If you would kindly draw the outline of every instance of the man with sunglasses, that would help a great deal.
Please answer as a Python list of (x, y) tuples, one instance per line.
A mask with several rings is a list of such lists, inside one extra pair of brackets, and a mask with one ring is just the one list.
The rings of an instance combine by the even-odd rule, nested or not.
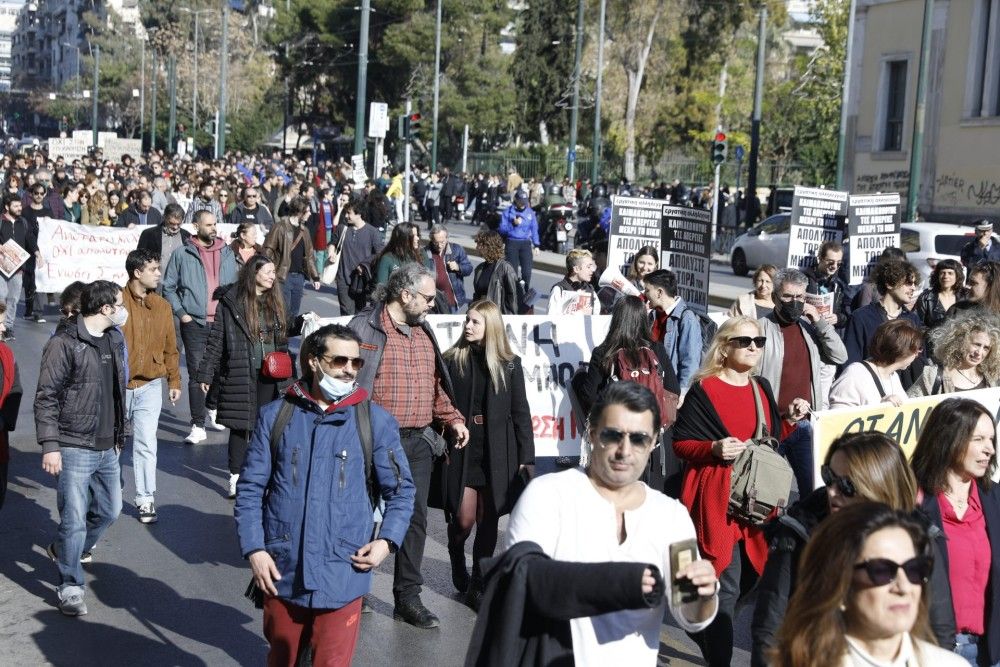
[(238, 225), (244, 222), (259, 225), (268, 233), (273, 226), (274, 220), (270, 210), (261, 200), (260, 190), (251, 186), (244, 189), (242, 201), (233, 208), (229, 215), (228, 222), (233, 225)]
[[(828, 391), (823, 388), (822, 371), (824, 365), (839, 365), (847, 360), (847, 352), (830, 319), (823, 317), (812, 305), (805, 303), (806, 289), (810, 279), (798, 269), (782, 269), (775, 275), (773, 298), (776, 305), (772, 312), (759, 320), (762, 335), (768, 340), (762, 351), (758, 374), (768, 380), (779, 406), (790, 406), (794, 399), (805, 398), (811, 410), (826, 409)], [(781, 445), (794, 471), (799, 489), (810, 490), (814, 488), (812, 434), (808, 421), (801, 421), (798, 427)]]
[(376, 302), (351, 320), (349, 326), (359, 337), (364, 366), (358, 376), (358, 383), (371, 393), (373, 401), (387, 410), (398, 420), (400, 438), (413, 478), (416, 494), (410, 527), (396, 557), (393, 590), (395, 601), (394, 617), (420, 628), (435, 628), (440, 620), (424, 606), (420, 599), (422, 579), (421, 568), (426, 537), (427, 504), (430, 485), (433, 456), (444, 454), (444, 444), (438, 433), (445, 429), (449, 431), (457, 448), (465, 447), (469, 436), (464, 419), (454, 404), (454, 392), (447, 368), (425, 316), (433, 307), (436, 295), (434, 274), (424, 266), (411, 262), (398, 267), (376, 294)]
[(962, 264), (967, 270), (980, 261), (1000, 261), (1000, 243), (994, 238), (993, 225), (988, 219), (983, 219), (975, 225), (975, 238), (967, 243), (962, 249), (960, 255)]
[[(628, 585), (641, 588), (645, 603), (624, 607), (619, 596), (617, 607), (608, 605), (611, 590), (623, 590), (625, 582), (601, 582), (591, 596), (586, 595), (587, 582), (569, 584), (560, 580), (561, 609), (569, 616), (587, 600), (586, 608), (602, 610), (594, 615), (571, 618), (567, 634), (572, 636), (572, 659), (579, 665), (656, 665), (665, 605), (681, 629), (698, 633), (709, 625), (717, 613), (719, 584), (712, 564), (694, 554), (691, 560), (674, 571), (669, 545), (695, 538), (695, 527), (682, 503), (652, 490), (640, 480), (656, 442), (660, 420), (658, 403), (650, 390), (633, 382), (614, 382), (599, 395), (589, 415), (585, 448), (590, 451), (583, 469), (576, 468), (538, 478), (528, 485), (512, 513), (506, 535), (506, 550), (521, 542), (533, 542), (552, 560), (579, 563), (631, 562), (647, 564), (640, 580)], [(692, 597), (688, 602), (674, 606), (671, 587), (681, 581), (681, 590)], [(528, 595), (545, 595), (542, 591), (527, 590)], [(488, 584), (488, 597), (495, 587)], [(558, 619), (546, 619), (551, 625)]]
[[(40, 258), (38, 253), (34, 253), (25, 263), (22, 268), (24, 272), (23, 281), (25, 304), (24, 319), (38, 323), (47, 322), (42, 315), (43, 305), (42, 295), (36, 293), (35, 274), (36, 267)], [(54, 214), (46, 202), (46, 188), (44, 184), (36, 180), (35, 184), (30, 187), (27, 205), (23, 207), (22, 216), (26, 222), (29, 229), (36, 239), (39, 237), (39, 218), (54, 218)]]
[[(359, 631), (363, 596), (369, 591), (373, 570), (404, 541), (413, 507), (414, 486), (394, 418), (378, 405), (370, 405), (371, 453), (365, 453), (359, 429), (364, 427), (356, 412), (370, 395), (356, 381), (364, 365), (356, 333), (337, 324), (322, 327), (304, 340), (301, 353), (302, 380), (291, 387), (284, 398), (262, 408), (237, 486), (235, 515), (241, 552), (250, 563), (256, 585), (265, 593), (263, 628), (271, 647), (267, 664), (298, 665), (299, 650), (310, 650), (315, 665), (350, 665)], [(373, 526), (369, 481), (386, 503), (378, 536), (371, 539)], [(271, 439), (275, 423), (282, 430)]]
[(820, 295), (833, 294), (833, 306), (831, 312), (824, 314), (824, 318), (832, 324), (840, 334), (845, 327), (850, 314), (850, 298), (846, 296), (849, 291), (846, 283), (841, 274), (841, 269), (844, 264), (844, 252), (843, 243), (836, 241), (825, 241), (816, 252), (817, 261), (816, 265), (805, 273), (809, 280), (807, 288), (807, 293)]

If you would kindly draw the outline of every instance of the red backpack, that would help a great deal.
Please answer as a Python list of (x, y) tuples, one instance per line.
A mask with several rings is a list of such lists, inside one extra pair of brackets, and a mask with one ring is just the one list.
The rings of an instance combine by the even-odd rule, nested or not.
[(670, 427), (676, 421), (679, 398), (678, 394), (668, 391), (663, 386), (663, 373), (654, 351), (647, 347), (641, 347), (639, 351), (639, 365), (631, 364), (624, 349), (620, 349), (617, 353), (614, 368), (616, 373), (612, 374), (611, 381), (628, 381), (635, 382), (649, 389), (654, 395), (660, 408), (661, 420), (661, 427), (665, 429)]

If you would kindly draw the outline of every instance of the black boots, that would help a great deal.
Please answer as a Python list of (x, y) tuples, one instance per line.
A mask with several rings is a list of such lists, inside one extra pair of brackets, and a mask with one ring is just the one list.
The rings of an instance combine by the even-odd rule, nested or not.
[(466, 594), (466, 604), (478, 613), (483, 596), (483, 580), (481, 572), (479, 570), (478, 564), (474, 564), (472, 575), (468, 585), (468, 590)]
[(448, 549), (450, 558), (452, 582), (458, 592), (465, 593), (468, 589), (470, 577), (466, 564), (464, 551), (461, 547), (455, 548), (449, 545)]

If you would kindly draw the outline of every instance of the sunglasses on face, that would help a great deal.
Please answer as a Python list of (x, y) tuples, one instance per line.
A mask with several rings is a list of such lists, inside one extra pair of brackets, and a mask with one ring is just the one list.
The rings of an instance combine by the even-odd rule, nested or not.
[(351, 357), (340, 355), (334, 356), (321, 356), (320, 358), (329, 365), (336, 369), (342, 368), (349, 363), (354, 371), (359, 371), (364, 365), (364, 359), (359, 357)]
[(823, 465), (821, 468), (821, 477), (825, 486), (830, 487), (835, 485), (841, 495), (848, 498), (854, 497), (857, 491), (849, 477), (841, 477), (835, 474), (829, 465)]
[(650, 434), (643, 432), (627, 432), (612, 428), (608, 427), (601, 429), (598, 433), (598, 443), (603, 447), (608, 447), (617, 446), (622, 443), (623, 439), (627, 438), (630, 445), (637, 448), (647, 448), (652, 444), (653, 438)]
[(749, 348), (752, 342), (757, 348), (763, 348), (766, 342), (766, 337), (762, 336), (753, 337), (747, 336), (737, 336), (728, 338), (728, 343), (737, 348)]
[(919, 585), (927, 582), (933, 567), (933, 560), (928, 556), (917, 556), (901, 564), (888, 559), (870, 559), (854, 565), (854, 570), (864, 570), (874, 586), (885, 586), (895, 580), (899, 569), (902, 568), (907, 579), (912, 584)]

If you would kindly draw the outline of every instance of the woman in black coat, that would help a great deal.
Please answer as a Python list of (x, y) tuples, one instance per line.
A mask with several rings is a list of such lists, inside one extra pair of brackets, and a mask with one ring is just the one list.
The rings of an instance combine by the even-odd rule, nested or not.
[(204, 355), (196, 376), (206, 393), (216, 383), (219, 391), (217, 422), (229, 428), (229, 497), (234, 498), (236, 485), (259, 408), (278, 397), (292, 379), (277, 380), (264, 376), (261, 371), (264, 357), (272, 351), (288, 351), (287, 338), (284, 329), (284, 306), (280, 289), (275, 288), (275, 264), (264, 255), (256, 255), (246, 262), (240, 271), (236, 283), (217, 289), (216, 294), (219, 301)]
[[(468, 592), (469, 604), (477, 605), (482, 592), (480, 560), (492, 556), (496, 546), (498, 517), (509, 512), (514, 504), (519, 485), (531, 475), (535, 455), (531, 419), (520, 358), (511, 351), (498, 306), (488, 300), (470, 304), (462, 336), (444, 355), (458, 401), (456, 406), (463, 414), (470, 432), (469, 442), (462, 448), (452, 448), (442, 464), (443, 500), (448, 522), (448, 545), (454, 586), (461, 592)], [(476, 530), (473, 552), (473, 572), (471, 583), (465, 560), (464, 545), (474, 525)]]

